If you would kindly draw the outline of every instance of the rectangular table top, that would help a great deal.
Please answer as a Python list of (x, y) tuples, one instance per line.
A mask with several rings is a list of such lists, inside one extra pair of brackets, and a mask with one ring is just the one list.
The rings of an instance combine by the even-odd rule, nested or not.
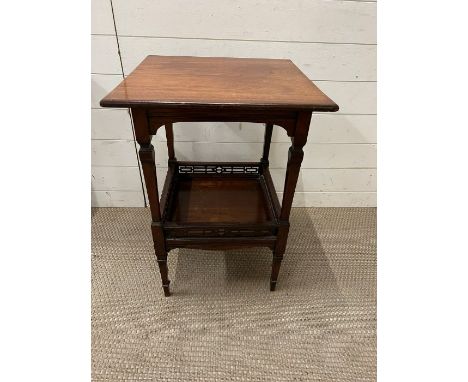
[(266, 59), (170, 56), (147, 56), (134, 71), (100, 102), (102, 107), (146, 107), (187, 106), (210, 107), (254, 107), (278, 109), (302, 109), (320, 111), (338, 111), (338, 106), (307, 78), (291, 60), (279, 59)]

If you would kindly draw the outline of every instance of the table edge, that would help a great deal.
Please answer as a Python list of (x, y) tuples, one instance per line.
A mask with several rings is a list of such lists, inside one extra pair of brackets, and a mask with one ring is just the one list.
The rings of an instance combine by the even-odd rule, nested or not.
[(100, 101), (100, 106), (104, 108), (185, 108), (220, 109), (232, 109), (232, 108), (272, 110), (305, 110), (325, 112), (335, 112), (339, 110), (339, 106), (331, 100), (331, 104), (297, 104), (275, 103), (210, 103), (188, 102), (176, 102), (132, 101), (123, 102), (118, 100), (107, 99), (105, 98)]

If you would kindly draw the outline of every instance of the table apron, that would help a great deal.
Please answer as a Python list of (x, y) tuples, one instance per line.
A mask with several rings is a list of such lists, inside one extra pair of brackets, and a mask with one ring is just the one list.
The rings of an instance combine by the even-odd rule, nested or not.
[(158, 129), (162, 126), (173, 123), (182, 122), (246, 122), (257, 123), (272, 124), (283, 127), (289, 136), (293, 136), (298, 115), (298, 112), (285, 110), (274, 110), (268, 111), (264, 110), (226, 109), (224, 110), (214, 109), (149, 109), (147, 111), (148, 124), (152, 135), (155, 135)]

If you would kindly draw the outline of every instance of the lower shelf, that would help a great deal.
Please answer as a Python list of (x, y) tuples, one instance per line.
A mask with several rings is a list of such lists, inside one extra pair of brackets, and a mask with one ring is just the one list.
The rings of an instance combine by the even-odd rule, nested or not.
[(276, 194), (271, 181), (265, 181), (265, 169), (258, 163), (200, 163), (176, 162), (173, 171), (169, 171), (171, 176), (163, 192), (165, 203), (163, 215), (163, 227), (166, 238), (219, 238), (226, 237), (237, 238), (248, 237), (251, 242), (256, 237), (275, 237), (278, 225), (276, 203)]
[(174, 205), (168, 220), (182, 224), (189, 223), (262, 223), (272, 220), (264, 193), (263, 193), (259, 179), (245, 178), (239, 178), (235, 179), (214, 177), (188, 177), (180, 179), (177, 183), (174, 196), (172, 200)]

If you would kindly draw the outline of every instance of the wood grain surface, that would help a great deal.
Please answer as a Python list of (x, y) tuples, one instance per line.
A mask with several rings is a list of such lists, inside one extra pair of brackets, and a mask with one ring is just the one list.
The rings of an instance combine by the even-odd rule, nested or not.
[(170, 220), (180, 223), (260, 223), (269, 220), (266, 203), (261, 186), (257, 179), (248, 179), (240, 178), (234, 179), (191, 178), (179, 181), (176, 194), (174, 199), (175, 208), (172, 216)]
[(118, 86), (99, 103), (104, 107), (129, 107), (142, 106), (146, 107), (169, 106), (217, 106), (227, 107), (231, 106), (276, 108), (287, 109), (305, 109), (319, 111), (337, 111), (339, 107), (308, 79), (290, 60), (205, 57), (159, 56), (147, 56), (145, 60)]

